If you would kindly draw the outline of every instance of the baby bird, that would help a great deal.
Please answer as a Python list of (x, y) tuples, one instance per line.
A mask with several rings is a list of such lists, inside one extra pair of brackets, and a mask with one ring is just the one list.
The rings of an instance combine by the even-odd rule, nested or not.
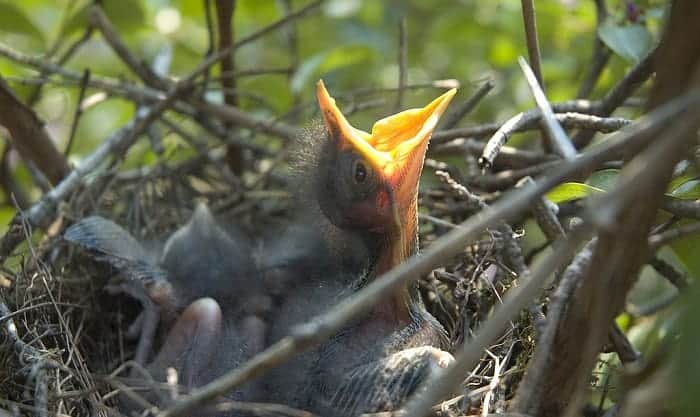
[[(174, 368), (186, 389), (202, 385), (285, 336), (293, 325), (303, 324), (413, 255), (417, 249), (417, 199), (418, 185), (430, 136), (456, 91), (452, 89), (421, 109), (408, 110), (378, 121), (370, 134), (354, 128), (346, 120), (320, 80), (317, 95), (326, 129), (306, 136), (297, 164), (297, 216), (284, 231), (274, 231), (254, 251), (244, 233), (222, 229), (205, 206), (198, 207), (189, 223), (170, 237), (153, 255), (118, 225), (99, 217), (89, 217), (66, 230), (65, 238), (88, 250), (123, 273), (121, 288), (142, 301), (151, 320), (142, 320), (150, 329), (155, 315), (170, 329), (162, 348), (146, 368), (160, 381), (168, 368)], [(280, 403), (326, 416), (342, 417), (397, 409), (434, 370), (448, 365), (453, 358), (445, 350), (448, 341), (443, 327), (426, 311), (415, 284), (398, 291), (368, 314), (357, 318), (325, 344), (299, 356), (231, 394), (231, 399)], [(140, 342), (136, 359), (144, 364), (150, 350), (150, 341)]]

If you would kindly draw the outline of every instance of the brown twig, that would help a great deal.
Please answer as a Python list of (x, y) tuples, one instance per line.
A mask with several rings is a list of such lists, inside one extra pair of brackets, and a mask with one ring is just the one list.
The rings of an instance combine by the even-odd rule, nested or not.
[(576, 157), (577, 153), (566, 133), (556, 119), (550, 104), (545, 95), (543, 90), (534, 73), (523, 58), (519, 57), (518, 61), (538, 107), (541, 113), (541, 120), (548, 134), (546, 136), (550, 141), (550, 145), (554, 152), (565, 160), (570, 160)]
[(690, 284), (685, 276), (669, 263), (658, 257), (654, 257), (649, 261), (649, 265), (657, 272), (680, 291), (688, 288)]
[(652, 252), (655, 252), (663, 246), (675, 240), (683, 238), (691, 235), (700, 233), (700, 222), (683, 225), (676, 228), (670, 229), (660, 233), (649, 236), (649, 245)]
[(537, 29), (535, 8), (533, 0), (521, 0), (521, 4), (525, 30), (529, 61), (538, 84), (544, 89), (543, 77), (540, 60), (540, 51), (537, 33)]
[[(217, 51), (229, 49), (234, 42), (234, 14), (236, 6), (236, 0), (216, 0), (215, 4), (218, 39)], [(236, 91), (236, 79), (234, 73), (235, 66), (234, 61), (235, 54), (233, 52), (221, 59), (220, 63), (221, 73), (225, 74), (220, 77), (221, 86), (224, 97), (224, 102), (227, 106), (236, 107), (238, 104), (238, 95)], [(243, 168), (243, 155), (241, 147), (234, 144), (228, 144), (226, 147), (226, 158), (227, 164), (233, 173), (240, 174)], [(225, 125), (226, 130), (232, 133), (235, 132), (235, 124), (228, 121)]]
[[(658, 209), (675, 166), (690, 145), (696, 142), (697, 130), (700, 124), (700, 109), (695, 105), (688, 107), (674, 123), (666, 125), (664, 131), (623, 170), (615, 190), (616, 204), (609, 210), (601, 210), (591, 214), (594, 223), (602, 226), (591, 265), (567, 310), (566, 331), (559, 332), (555, 344), (556, 348), (551, 353), (553, 362), (562, 363), (575, 351), (578, 361), (550, 368), (545, 381), (542, 410), (543, 417), (576, 414), (584, 397), (585, 388), (599, 351), (607, 336), (608, 326), (623, 307), (627, 292), (636, 280), (640, 269), (650, 255), (646, 244), (649, 231), (656, 219)], [(657, 108), (685, 91), (697, 91), (700, 86), (700, 33), (694, 29), (700, 16), (700, 4), (692, 0), (680, 0), (673, 2), (662, 40), (655, 55), (657, 76), (650, 103)], [(639, 151), (632, 146), (629, 151)]]
[(408, 45), (407, 44), (407, 20), (404, 15), (399, 21), (398, 62), (399, 73), (397, 95), (394, 108), (396, 112), (403, 108), (403, 102), (405, 87), (408, 83), (407, 52)]
[[(653, 73), (653, 68), (652, 64), (654, 60), (655, 51), (652, 51), (626, 74), (600, 101), (595, 107), (593, 114), (603, 117), (610, 116), (614, 110), (623, 104), (627, 98), (631, 96)], [(578, 150), (589, 144), (596, 132), (587, 129), (583, 129), (571, 139)]]
[(583, 99), (588, 97), (593, 90), (612, 54), (599, 37), (597, 31), (605, 21), (607, 19), (608, 13), (605, 0), (593, 0), (596, 7), (596, 29), (593, 33), (593, 52), (587, 72), (576, 96), (577, 99)]
[(683, 217), (696, 219), (700, 219), (700, 202), (693, 200), (685, 200), (676, 198), (669, 196), (664, 196), (662, 203), (662, 208), (675, 216), (683, 218)]
[[(534, 129), (541, 117), (539, 111), (531, 111), (518, 114), (501, 125), (487, 125), (481, 126), (469, 132), (469, 128), (457, 129), (437, 133), (438, 139), (455, 135), (476, 137), (493, 132), (484, 149), (479, 162), (482, 169), (487, 169), (491, 166), (510, 136), (514, 133)], [(621, 118), (605, 118), (584, 114), (568, 112), (554, 115), (555, 119), (564, 126), (568, 128), (584, 128), (606, 133), (618, 130), (629, 124), (629, 120)], [(475, 133), (474, 135), (462, 135), (466, 133)]]
[(171, 83), (157, 75), (148, 65), (145, 61), (135, 56), (129, 49), (123, 41), (102, 9), (98, 4), (91, 6), (88, 12), (88, 17), (91, 24), (98, 28), (109, 45), (124, 63), (146, 84), (158, 89), (164, 90), (168, 88)]
[[(87, 157), (59, 183), (45, 195), (25, 213), (18, 213), (12, 223), (16, 225), (24, 220), (34, 227), (46, 227), (53, 217), (58, 203), (64, 200), (76, 189), (81, 185), (84, 177), (95, 170), (103, 161), (110, 157), (121, 157), (136, 140), (140, 134), (168, 108), (172, 105), (178, 95), (189, 88), (192, 79), (186, 78), (174, 85), (166, 98), (141, 115), (137, 114), (135, 118), (124, 127), (120, 129), (108, 138), (91, 154)], [(7, 233), (0, 242), (0, 258), (5, 259), (23, 239), (16, 233)]]
[(617, 323), (613, 322), (609, 331), (609, 339), (613, 346), (615, 352), (622, 363), (627, 364), (635, 362), (640, 359), (641, 355), (634, 347)]
[(590, 264), (595, 241), (593, 240), (577, 253), (570, 265), (566, 268), (555, 292), (552, 296), (548, 308), (546, 325), (540, 337), (533, 357), (528, 365), (527, 371), (519, 387), (511, 411), (536, 415), (541, 401), (543, 380), (547, 368), (551, 366), (550, 353), (553, 347), (557, 330), (560, 326), (564, 310), (570, 299), (574, 289)]
[(87, 85), (90, 77), (90, 73), (89, 69), (85, 69), (83, 76), (80, 86), (79, 94), (76, 107), (71, 125), (68, 141), (65, 149), (63, 153), (65, 157), (69, 156), (75, 137), (77, 130), (78, 123), (83, 113), (83, 102), (87, 88)]
[(469, 114), (484, 97), (496, 86), (492, 80), (487, 80), (475, 91), (469, 99), (461, 103), (452, 104), (451, 111), (444, 116), (443, 117), (439, 126), (439, 130), (443, 131), (454, 128), (465, 116)]
[(26, 161), (35, 163), (37, 168), (54, 184), (58, 183), (70, 170), (66, 160), (56, 147), (53, 141), (44, 127), (42, 122), (32, 109), (26, 106), (11, 90), (2, 77), (0, 77), (0, 123), (9, 131), (14, 147)]

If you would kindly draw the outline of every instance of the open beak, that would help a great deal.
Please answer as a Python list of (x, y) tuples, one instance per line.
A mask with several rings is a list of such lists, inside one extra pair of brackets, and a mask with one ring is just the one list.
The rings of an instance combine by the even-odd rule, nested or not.
[[(409, 234), (415, 234), (416, 213), (418, 184), (429, 140), (441, 116), (456, 93), (456, 89), (449, 90), (423, 108), (407, 110), (387, 117), (376, 122), (369, 133), (352, 127), (335, 104), (335, 100), (329, 95), (321, 79), (317, 86), (317, 96), (327, 129), (337, 142), (338, 146), (344, 150), (353, 150), (363, 156), (365, 159), (382, 178), (383, 182), (390, 187), (395, 209), (395, 222), (402, 230), (402, 238), (410, 238)], [(408, 222), (413, 222), (412, 227), (400, 227)]]
[(456, 93), (456, 89), (451, 89), (421, 109), (410, 109), (387, 117), (376, 122), (370, 133), (354, 128), (336, 106), (335, 101), (328, 93), (321, 79), (317, 86), (317, 96), (327, 129), (335, 136), (339, 147), (346, 150), (351, 149), (362, 155), (392, 188), (397, 201), (415, 199), (416, 192), (429, 140), (441, 116)]

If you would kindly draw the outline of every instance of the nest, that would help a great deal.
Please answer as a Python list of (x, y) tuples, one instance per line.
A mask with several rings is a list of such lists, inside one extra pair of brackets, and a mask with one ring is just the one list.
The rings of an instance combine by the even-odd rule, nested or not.
[[(284, 222), (290, 210), (289, 197), (282, 176), (267, 178), (264, 187), (253, 189), (228, 182), (224, 173), (211, 160), (195, 157), (176, 164), (159, 163), (146, 169), (127, 171), (106, 170), (92, 177), (60, 210), (62, 214), (44, 236), (24, 228), (25, 245), (15, 252), (14, 267), (4, 270), (1, 294), (7, 305), (2, 305), (8, 339), (0, 345), (0, 398), (6, 398), (6, 407), (19, 415), (94, 415), (110, 408), (119, 388), (117, 378), (133, 356), (136, 342), (128, 337), (130, 324), (142, 307), (128, 296), (105, 291), (105, 286), (115, 272), (63, 241), (61, 235), (66, 226), (90, 214), (98, 214), (114, 220), (142, 241), (162, 237), (187, 221), (198, 202), (205, 201), (222, 217), (231, 218), (254, 233), (274, 223)], [(511, 284), (515, 277), (508, 252), (510, 245), (517, 244), (509, 227), (493, 230), (469, 247), (448, 266), (436, 270), (421, 279), (420, 286), (428, 308), (445, 326), (455, 347), (470, 337), (471, 331), (478, 327)], [(443, 404), (440, 415), (461, 415), (480, 403), (486, 393), (498, 393), (491, 401), (507, 402), (521, 376), (521, 369), (532, 349), (531, 315), (524, 315), (487, 353), (468, 379), (469, 397), (459, 396)], [(426, 245), (482, 207), (483, 203), (443, 172), (439, 174), (443, 181), (421, 192), (421, 243)], [(260, 185), (259, 173), (249, 173)]]

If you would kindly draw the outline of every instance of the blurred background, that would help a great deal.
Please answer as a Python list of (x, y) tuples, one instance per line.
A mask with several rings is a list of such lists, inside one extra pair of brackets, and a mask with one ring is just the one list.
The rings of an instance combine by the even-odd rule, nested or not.
[[(239, 107), (263, 119), (274, 118), (304, 126), (315, 115), (314, 84), (322, 76), (332, 93), (346, 109), (358, 106), (350, 121), (368, 131), (373, 121), (395, 110), (396, 90), (399, 77), (399, 21), (405, 16), (407, 40), (407, 84), (412, 87), (403, 96), (403, 107), (418, 106), (440, 93), (430, 85), (447, 86), (457, 83), (461, 86), (457, 100), (466, 100), (484, 81), (493, 80), (494, 88), (462, 125), (502, 121), (521, 111), (534, 105), (515, 58), (527, 55), (520, 6), (515, 0), (463, 1), (426, 0), (405, 2), (393, 1), (329, 0), (299, 23), (274, 32), (240, 48), (235, 54), (236, 92)], [(99, 35), (89, 27), (84, 13), (90, 2), (82, 0), (28, 0), (22, 1), (0, 1), (0, 43), (25, 54), (58, 59), (79, 42), (79, 50), (67, 60), (65, 67), (80, 72), (89, 67), (94, 75), (139, 82)], [(194, 69), (210, 49), (205, 1), (125, 0), (105, 0), (101, 5), (131, 51), (152, 66), (157, 57), (164, 58), (166, 73), (176, 79)], [(590, 59), (596, 30), (596, 8), (593, 0), (552, 0), (537, 3), (537, 15), (547, 96), (554, 102), (575, 98)], [(609, 44), (618, 49), (589, 98), (601, 97), (650, 47), (658, 34), (658, 23), (665, 1), (609, 1)], [(37, 71), (0, 57), (0, 72), (16, 92), (38, 112), (61, 151), (67, 149), (81, 89), (56, 76), (41, 80)], [(87, 89), (68, 156), (74, 163), (131, 118), (136, 110), (133, 102)], [(235, 42), (308, 3), (295, 0), (238, 0), (233, 21)], [(177, 158), (178, 138), (172, 134), (163, 139), (163, 152), (159, 154), (144, 140), (130, 150), (126, 167), (148, 164), (160, 158)], [(9, 171), (27, 191), (30, 201), (41, 195), (24, 166), (12, 152), (8, 156)], [(5, 225), (14, 211), (14, 204), (4, 195), (0, 212), (0, 225)], [(211, 100), (223, 101), (220, 87), (208, 94)], [(529, 141), (530, 135), (518, 136), (512, 144)], [(267, 142), (276, 140), (258, 135), (253, 140)], [(40, 94), (36, 93), (38, 83), (45, 83)]]

